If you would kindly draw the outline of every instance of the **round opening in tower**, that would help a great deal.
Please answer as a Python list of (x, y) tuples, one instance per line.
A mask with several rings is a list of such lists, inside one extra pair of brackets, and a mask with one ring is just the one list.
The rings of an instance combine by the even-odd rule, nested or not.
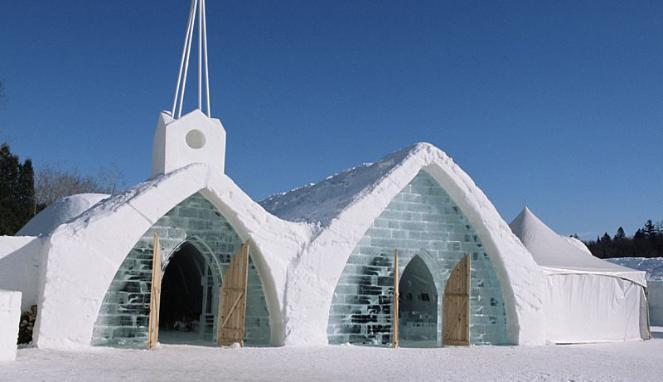
[(206, 140), (205, 136), (202, 131), (195, 129), (191, 129), (186, 135), (185, 139), (188, 146), (193, 149), (198, 149), (202, 148), (205, 144)]

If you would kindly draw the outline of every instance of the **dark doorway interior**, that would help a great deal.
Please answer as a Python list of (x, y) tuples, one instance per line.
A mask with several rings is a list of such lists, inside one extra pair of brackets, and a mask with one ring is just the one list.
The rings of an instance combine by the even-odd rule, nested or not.
[(404, 347), (433, 347), (438, 346), (437, 324), (438, 316), (438, 298), (433, 278), (427, 266), (419, 256), (415, 256), (405, 268), (399, 282), (400, 297), (399, 302), (399, 329), (400, 345)]
[(171, 258), (164, 273), (161, 290), (161, 299), (159, 323), (159, 341), (163, 343), (196, 343), (201, 341), (200, 334), (200, 320), (203, 303), (203, 294), (202, 279), (205, 268), (205, 259), (195, 247), (189, 243), (184, 243)]

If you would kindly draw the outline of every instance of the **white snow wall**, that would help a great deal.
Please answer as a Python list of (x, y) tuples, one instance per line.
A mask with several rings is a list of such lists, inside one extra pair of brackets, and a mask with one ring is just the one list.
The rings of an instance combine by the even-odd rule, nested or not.
[[(335, 291), (330, 311), (328, 334), (330, 343), (355, 343), (379, 345), (389, 345), (392, 340), (393, 254), (396, 248), (399, 253), (399, 273), (402, 279), (404, 270), (415, 256), (422, 259), (433, 277), (438, 298), (434, 317), (423, 317), (407, 320), (403, 317), (402, 323), (410, 322), (412, 326), (425, 325), (428, 321), (437, 322), (435, 342), (441, 347), (443, 296), (447, 279), (455, 266), (465, 254), (471, 255), (470, 343), (475, 344), (506, 344), (506, 315), (500, 282), (477, 234), (460, 209), (430, 175), (421, 171), (391, 202), (376, 220), (359, 243), (348, 260)], [(408, 297), (401, 293), (401, 299)]]
[(15, 291), (9, 291), (0, 289), (0, 362), (5, 361), (13, 361), (16, 357), (16, 353), (18, 337), (19, 323), (21, 313), (20, 309), (21, 299), (21, 292)]
[(20, 307), (21, 311), (26, 311), (33, 305), (37, 304), (40, 283), (43, 254), (42, 254), (44, 239), (30, 236), (2, 236), (0, 239), (0, 289), (12, 290), (22, 292), (22, 295)]
[[(118, 270), (104, 299), (95, 325), (92, 342), (96, 345), (114, 345), (136, 347), (145, 347), (147, 343), (152, 268), (153, 238), (155, 233), (159, 234), (162, 253), (162, 275), (165, 271), (172, 256), (184, 243), (190, 243), (202, 254), (217, 280), (221, 280), (229, 264), (242, 242), (234, 229), (212, 204), (199, 194), (195, 194), (179, 204), (156, 222), (143, 236), (131, 251)], [(247, 297), (245, 344), (250, 345), (266, 345), (270, 343), (269, 313), (266, 306), (261, 279), (252, 261), (250, 261)], [(204, 339), (215, 341), (219, 283), (212, 288), (213, 293), (211, 315), (202, 319)]]

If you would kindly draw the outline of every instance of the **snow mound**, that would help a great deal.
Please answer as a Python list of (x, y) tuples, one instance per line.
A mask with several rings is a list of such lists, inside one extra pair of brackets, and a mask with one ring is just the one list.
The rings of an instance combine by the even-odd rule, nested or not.
[(90, 208), (102, 200), (110, 196), (106, 194), (88, 193), (77, 194), (62, 198), (52, 204), (31, 219), (17, 234), (17, 236), (36, 236), (48, 234), (54, 230), (58, 226), (71, 220)]
[(642, 273), (626, 267), (608, 262), (593, 256), (587, 247), (577, 239), (560, 235), (555, 232), (544, 223), (526, 207), (510, 225), (512, 231), (532, 254), (536, 262), (550, 271), (556, 272), (587, 273), (593, 273), (610, 275), (630, 280), (644, 286), (646, 282)]
[(614, 264), (647, 272), (647, 281), (663, 281), (663, 257), (652, 258), (636, 257), (632, 257), (630, 258), (611, 258), (605, 260)]
[(288, 192), (273, 195), (258, 203), (269, 212), (284, 220), (295, 222), (303, 222), (320, 226), (326, 227), (344, 210), (354, 202), (370, 192), (377, 183), (386, 176), (406, 158), (414, 152), (420, 144), (414, 145), (393, 153), (374, 163), (368, 163), (351, 168), (331, 176), (317, 183), (312, 183)]

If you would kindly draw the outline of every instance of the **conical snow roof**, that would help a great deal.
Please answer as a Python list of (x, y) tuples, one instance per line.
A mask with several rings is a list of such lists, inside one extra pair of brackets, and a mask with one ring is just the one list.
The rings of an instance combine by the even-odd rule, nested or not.
[(509, 227), (531, 253), (535, 261), (549, 272), (556, 273), (586, 273), (603, 274), (627, 279), (646, 287), (645, 273), (611, 263), (593, 256), (585, 244), (575, 238), (559, 235), (544, 223), (526, 207), (511, 223)]

